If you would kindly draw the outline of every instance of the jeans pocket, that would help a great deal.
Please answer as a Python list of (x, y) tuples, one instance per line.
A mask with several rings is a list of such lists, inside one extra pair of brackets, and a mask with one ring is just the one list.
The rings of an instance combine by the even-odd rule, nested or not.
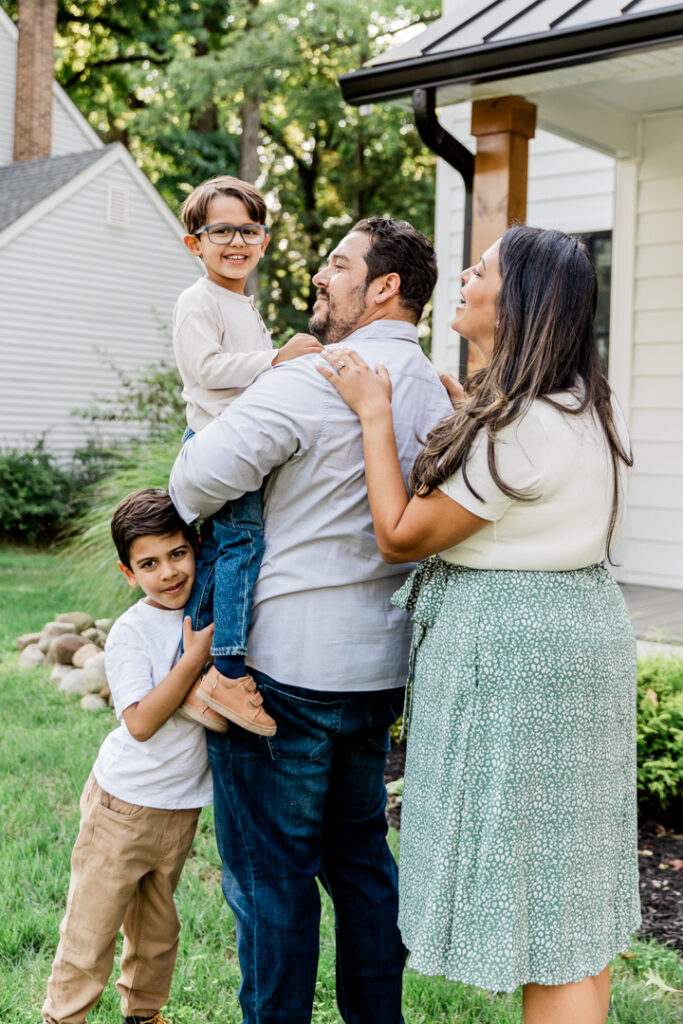
[(388, 727), (382, 729), (378, 729), (370, 733), (366, 739), (370, 747), (382, 754), (388, 754), (391, 747), (391, 740)]
[(265, 708), (274, 718), (277, 724), (277, 733), (266, 740), (272, 760), (313, 761), (323, 758), (331, 749), (341, 724), (343, 701), (333, 702), (319, 702), (309, 698), (285, 694), (279, 689), (271, 688), (259, 680), (258, 685), (263, 695)]
[(370, 729), (368, 733), (367, 740), (370, 746), (381, 753), (387, 754), (391, 746), (391, 740), (389, 729), (402, 714), (404, 702), (404, 690), (402, 688), (389, 691), (384, 695), (377, 695), (377, 707), (373, 709)]

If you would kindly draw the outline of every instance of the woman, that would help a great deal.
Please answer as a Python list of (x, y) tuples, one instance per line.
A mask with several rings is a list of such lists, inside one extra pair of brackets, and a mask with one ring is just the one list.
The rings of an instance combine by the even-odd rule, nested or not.
[(451, 385), (455, 413), (430, 434), (410, 476), (411, 498), (406, 496), (393, 437), (388, 373), (381, 367), (374, 373), (355, 352), (334, 350), (320, 369), (360, 417), (363, 430), (368, 491), (378, 545), (388, 562), (407, 562), (439, 553), (419, 566), (393, 600), (412, 614), (415, 625), (401, 852), (401, 930), (415, 969), (503, 992), (523, 986), (524, 1024), (604, 1024), (609, 1004), (609, 961), (627, 947), (640, 922), (637, 879), (635, 783), (635, 640), (619, 589), (602, 564), (621, 520), (622, 479), (631, 460), (625, 422), (600, 371), (592, 327), (596, 302), (596, 276), (583, 243), (557, 232), (513, 227), (462, 275), (462, 292), (452, 327), (481, 349), (488, 363), (461, 388)]

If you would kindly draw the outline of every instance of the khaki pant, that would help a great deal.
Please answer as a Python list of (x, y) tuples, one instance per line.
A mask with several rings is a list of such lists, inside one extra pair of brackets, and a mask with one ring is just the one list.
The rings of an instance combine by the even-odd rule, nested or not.
[(72, 870), (66, 912), (60, 927), (60, 939), (42, 1013), (47, 1024), (83, 1024), (87, 1013), (99, 999), (111, 973), (119, 928), (124, 934), (120, 977), (117, 983), (123, 1016), (152, 1016), (168, 999), (179, 939), (180, 925), (172, 898), (196, 830), (199, 809), (175, 810), (153, 809), (127, 803), (103, 791), (91, 773), (81, 797), (81, 824), (71, 861)]

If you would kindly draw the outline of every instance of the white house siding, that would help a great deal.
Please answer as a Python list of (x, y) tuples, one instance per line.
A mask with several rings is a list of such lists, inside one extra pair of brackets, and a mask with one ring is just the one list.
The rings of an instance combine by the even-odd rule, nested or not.
[[(635, 462), (630, 481), (628, 511), (619, 577), (625, 581), (683, 589), (683, 111), (672, 114), (651, 117), (642, 121), (642, 156), (637, 165), (632, 340), (630, 422)], [(624, 301), (629, 302), (632, 296), (625, 294)]]
[[(0, 9), (0, 166), (13, 162), (14, 107), (17, 33), (16, 28), (4, 10)], [(51, 155), (55, 156), (86, 151), (98, 147), (101, 143), (86, 121), (59, 87), (55, 84), (53, 96), (52, 133)]]
[[(65, 456), (82, 442), (87, 425), (69, 415), (73, 409), (89, 405), (99, 395), (112, 394), (119, 384), (109, 362), (130, 374), (153, 362), (171, 361), (171, 311), (179, 293), (193, 282), (201, 272), (170, 224), (158, 213), (122, 161), (105, 166), (103, 172), (0, 249), (0, 283), (3, 313), (0, 323), (0, 447), (21, 445), (45, 432), (50, 449)], [(105, 223), (109, 190), (112, 185), (129, 190), (128, 227), (110, 227)]]
[[(615, 161), (608, 157), (539, 129), (529, 147), (527, 224), (574, 233), (611, 230), (613, 226)], [(459, 362), (459, 345), (457, 337), (449, 327), (460, 286), (459, 274), (463, 266), (462, 237), (464, 210), (464, 189), (460, 174), (440, 159), (437, 166), (435, 238), (439, 264), (439, 279), (434, 300), (432, 356), (437, 366), (457, 371)], [(474, 153), (477, 141), (470, 135), (471, 109), (469, 103), (441, 109), (440, 120), (447, 129)]]

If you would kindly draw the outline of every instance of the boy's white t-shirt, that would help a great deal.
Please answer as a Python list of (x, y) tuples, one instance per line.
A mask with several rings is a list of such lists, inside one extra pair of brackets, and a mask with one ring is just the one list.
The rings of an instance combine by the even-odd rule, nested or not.
[(93, 768), (94, 775), (102, 789), (121, 800), (152, 808), (183, 809), (206, 806), (212, 804), (212, 786), (204, 727), (174, 713), (149, 740), (141, 742), (131, 736), (122, 718), (123, 710), (139, 701), (167, 676), (179, 657), (184, 610), (158, 609), (142, 599), (117, 619), (108, 636), (105, 647), (105, 666), (116, 715), (122, 724), (107, 736), (101, 746)]
[(222, 410), (262, 373), (270, 367), (279, 350), (273, 347), (271, 336), (256, 308), (252, 297), (231, 292), (204, 277), (197, 281), (180, 295), (173, 312), (173, 337), (174, 353), (183, 384), (183, 397), (187, 404), (187, 423), (196, 433), (218, 416)]
[[(498, 473), (506, 484), (532, 496), (532, 501), (519, 501), (504, 494), (495, 483), (488, 468), (487, 437), (482, 429), (474, 440), (467, 463), (467, 477), (481, 501), (468, 488), (461, 469), (439, 486), (439, 490), (476, 515), (489, 521), (486, 526), (463, 542), (439, 554), (449, 563), (480, 569), (550, 571), (574, 570), (602, 562), (606, 554), (606, 542), (613, 497), (614, 475), (607, 440), (597, 417), (589, 410), (577, 415), (568, 414), (540, 400), (535, 400), (525, 414), (498, 432), (494, 448)], [(614, 422), (619, 440), (628, 452), (629, 440), (625, 419), (616, 399), (612, 399)], [(564, 407), (577, 407), (578, 395), (568, 391), (551, 396)], [(623, 500), (627, 466), (619, 459), (617, 465), (619, 492)], [(615, 540), (624, 516), (622, 499), (614, 534)]]

